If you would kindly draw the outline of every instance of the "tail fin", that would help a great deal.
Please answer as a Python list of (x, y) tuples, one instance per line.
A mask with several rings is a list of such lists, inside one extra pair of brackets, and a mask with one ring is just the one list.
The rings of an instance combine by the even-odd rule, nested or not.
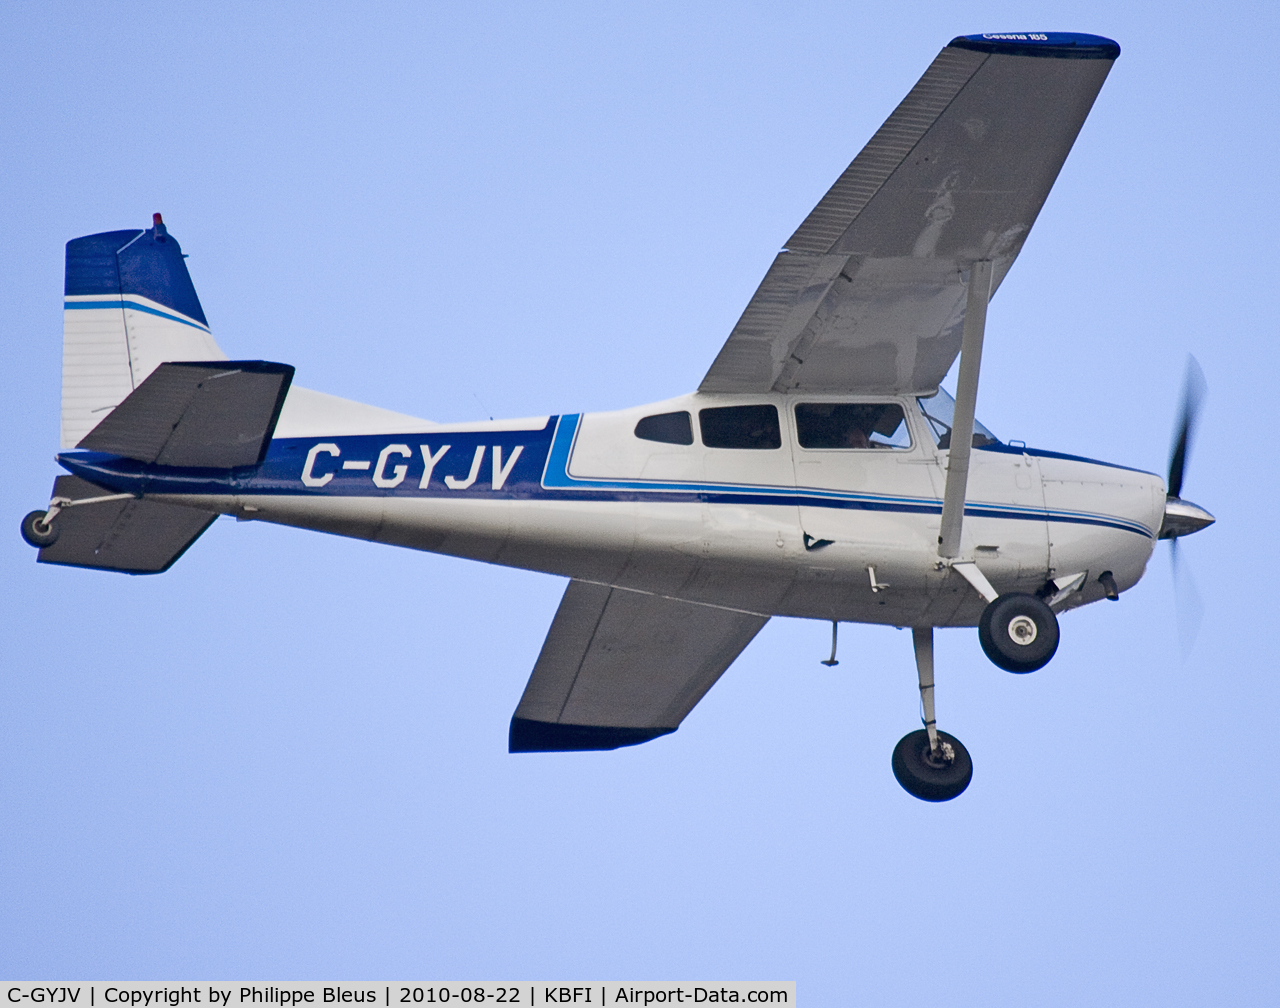
[(71, 240), (66, 247), (64, 342), (61, 429), (61, 447), (72, 448), (163, 362), (226, 360), (212, 336), (178, 244), (168, 233), (158, 213), (151, 229), (100, 233)]

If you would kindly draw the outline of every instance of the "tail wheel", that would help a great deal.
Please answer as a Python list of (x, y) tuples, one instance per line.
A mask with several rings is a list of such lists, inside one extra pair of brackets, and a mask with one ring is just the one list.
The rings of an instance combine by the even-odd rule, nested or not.
[(892, 770), (899, 784), (910, 794), (924, 801), (941, 802), (950, 800), (961, 794), (971, 782), (973, 769), (970, 756), (958, 739), (942, 731), (937, 732), (939, 745), (936, 751), (931, 748), (928, 732), (922, 728), (905, 735), (895, 747), (892, 758)]
[(39, 510), (28, 513), (21, 521), (21, 535), (28, 544), (36, 548), (43, 548), (53, 545), (59, 537), (59, 529), (50, 522), (46, 522), (48, 511)]
[(999, 596), (985, 608), (979, 621), (979, 639), (984, 652), (995, 665), (1007, 671), (1020, 674), (1035, 671), (1049, 662), (1056, 652), (1059, 641), (1059, 630), (1056, 615), (1043, 600), (1029, 594), (1012, 593)]

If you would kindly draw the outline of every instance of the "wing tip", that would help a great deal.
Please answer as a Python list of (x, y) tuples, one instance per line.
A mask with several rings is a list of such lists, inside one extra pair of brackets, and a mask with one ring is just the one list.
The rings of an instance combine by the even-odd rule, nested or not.
[(993, 54), (1074, 59), (1116, 59), (1122, 52), (1118, 43), (1105, 37), (1088, 34), (1067, 32), (1010, 32), (1006, 33), (987, 33), (956, 37), (948, 46)]
[(538, 752), (600, 751), (641, 744), (675, 731), (674, 727), (615, 727), (552, 723), (517, 717), (512, 717), (509, 733), (509, 753)]

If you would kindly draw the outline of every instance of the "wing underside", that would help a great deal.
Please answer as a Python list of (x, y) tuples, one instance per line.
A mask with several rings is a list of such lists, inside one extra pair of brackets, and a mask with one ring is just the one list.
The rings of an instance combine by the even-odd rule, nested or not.
[(645, 742), (673, 731), (767, 621), (767, 617), (574, 580), (568, 586), (510, 728), (510, 752), (612, 749)]
[(1094, 36), (1048, 34), (1039, 36), (958, 38), (944, 48), (909, 94), (805, 220), (776, 259), (699, 388), (704, 392), (914, 393), (935, 390), (959, 351), (969, 267), (976, 260), (992, 260), (994, 291), (1016, 257), (1119, 50), (1114, 42)]

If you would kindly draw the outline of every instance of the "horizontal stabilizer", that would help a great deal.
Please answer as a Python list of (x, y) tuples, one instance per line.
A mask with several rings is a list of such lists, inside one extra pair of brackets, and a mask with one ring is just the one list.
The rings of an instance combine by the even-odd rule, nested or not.
[(675, 731), (677, 726), (764, 625), (768, 617), (571, 580), (509, 729), (510, 752), (605, 750), (639, 744)]
[[(59, 536), (53, 545), (41, 548), (37, 562), (101, 569), (133, 574), (151, 574), (166, 571), (218, 516), (210, 512), (134, 499), (126, 499), (63, 508), (53, 522)], [(56, 479), (52, 496), (76, 500), (107, 496), (114, 492), (69, 474)]]
[(261, 361), (218, 361), (162, 364), (82, 440), (77, 447), (167, 466), (229, 468), (258, 465), (264, 457), (295, 369), (288, 365)]

